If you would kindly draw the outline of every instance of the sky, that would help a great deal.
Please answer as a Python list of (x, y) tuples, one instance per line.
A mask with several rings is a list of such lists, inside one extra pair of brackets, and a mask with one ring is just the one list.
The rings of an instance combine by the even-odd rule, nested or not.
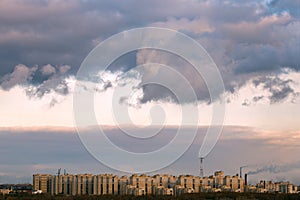
[[(151, 151), (161, 147), (171, 141), (176, 128), (182, 127), (183, 138), (175, 143), (181, 156), (171, 164), (148, 173), (199, 174), (198, 152), (204, 140), (206, 131), (210, 125), (222, 125), (223, 129), (217, 143), (205, 157), (205, 174), (209, 175), (216, 170), (224, 170), (226, 174), (234, 175), (239, 172), (239, 166), (249, 166), (244, 170), (250, 172), (250, 180), (254, 182), (260, 179), (279, 181), (288, 180), (300, 185), (300, 160), (297, 155), (300, 149), (300, 4), (300, 0), (246, 1), (226, 0), (196, 1), (192, 0), (140, 1), (135, 0), (117, 1), (42, 1), (2, 0), (0, 6), (0, 183), (13, 182), (31, 182), (32, 173), (55, 173), (57, 169), (62, 167), (73, 173), (101, 173), (110, 172), (118, 174), (125, 173), (129, 166), (123, 166), (124, 172), (104, 165), (84, 142), (74, 115), (74, 99), (78, 91), (78, 86), (92, 85), (93, 105), (91, 105), (97, 123), (88, 124), (89, 126), (100, 125), (112, 141), (128, 151), (137, 153)], [(171, 29), (186, 35), (201, 45), (216, 65), (224, 83), (224, 91), (218, 94), (219, 98), (211, 100), (206, 78), (197, 73), (190, 62), (173, 53), (157, 49), (138, 49), (117, 57), (105, 71), (100, 65), (99, 70), (90, 77), (81, 78), (77, 75), (93, 49), (110, 37), (123, 31), (145, 27), (157, 27)], [(221, 105), (225, 107), (224, 119), (221, 124), (213, 124), (213, 117), (219, 114), (213, 108)], [(111, 155), (119, 170), (126, 161), (117, 155)], [(161, 133), (153, 136), (149, 132), (155, 129), (150, 125), (165, 126)], [(190, 143), (188, 139), (192, 127), (199, 127), (194, 140)], [(146, 83), (159, 80), (167, 84), (170, 88)], [(80, 106), (83, 118), (89, 114), (87, 105)], [(121, 132), (136, 134), (137, 138), (123, 137)], [(121, 49), (121, 43), (112, 43), (112, 48)], [(186, 86), (185, 80), (195, 96), (192, 98)], [(189, 148), (184, 152), (179, 151), (186, 143)], [(131, 120), (123, 118), (123, 108)], [(163, 162), (162, 158), (152, 162), (158, 165)], [(197, 121), (193, 121), (194, 114), (198, 116)], [(141, 167), (145, 167), (150, 164), (145, 162)], [(128, 39), (127, 44), (136, 42)], [(129, 31), (122, 35), (125, 39)], [(99, 146), (104, 145), (100, 139)], [(92, 128), (95, 133), (99, 130)], [(89, 135), (84, 131), (83, 135)]]

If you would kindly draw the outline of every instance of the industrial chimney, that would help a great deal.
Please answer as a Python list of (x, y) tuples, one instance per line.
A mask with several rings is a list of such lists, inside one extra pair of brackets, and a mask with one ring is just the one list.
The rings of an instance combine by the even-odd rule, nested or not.
[(244, 167), (240, 167), (240, 178), (242, 178), (242, 168)]
[(245, 173), (245, 185), (247, 185), (247, 177), (248, 177), (247, 173)]

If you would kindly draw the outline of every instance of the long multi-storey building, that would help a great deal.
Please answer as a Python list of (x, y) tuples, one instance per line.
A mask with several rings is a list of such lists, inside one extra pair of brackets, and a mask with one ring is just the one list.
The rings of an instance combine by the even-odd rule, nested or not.
[(112, 174), (101, 174), (97, 175), (87, 174), (79, 174), (75, 175), (67, 174), (61, 175), (39, 174), (33, 174), (33, 186), (34, 190), (38, 190), (44, 193), (72, 195), (103, 195), (107, 194), (118, 195), (126, 194), (133, 195), (178, 195), (184, 193), (213, 192), (216, 191), (229, 191), (240, 192), (244, 191), (244, 180), (236, 176), (231, 177), (229, 176), (224, 176), (224, 172), (218, 170), (213, 176), (203, 177), (188, 175), (181, 175), (177, 177), (170, 175), (158, 175), (150, 176), (143, 174), (140, 175), (134, 174), (129, 177), (125, 176), (119, 177)]
[(75, 175), (69, 174), (60, 175), (42, 174), (33, 174), (33, 189), (45, 193), (49, 193), (54, 195), (58, 194), (73, 195), (125, 195), (179, 195), (185, 193), (212, 192), (219, 192), (223, 191), (234, 192), (276, 193), (298, 193), (300, 188), (288, 182), (281, 182), (261, 181), (255, 185), (251, 185), (247, 184), (247, 175), (245, 175), (245, 180), (237, 175), (232, 176), (224, 175), (224, 171), (217, 171), (213, 175), (206, 177), (202, 177), (190, 175), (186, 175), (174, 176), (165, 174), (163, 175), (158, 174), (153, 176), (142, 174), (138, 175), (134, 174), (129, 177), (124, 175), (120, 177), (112, 174), (101, 174), (97, 175), (87, 174), (79, 174)]

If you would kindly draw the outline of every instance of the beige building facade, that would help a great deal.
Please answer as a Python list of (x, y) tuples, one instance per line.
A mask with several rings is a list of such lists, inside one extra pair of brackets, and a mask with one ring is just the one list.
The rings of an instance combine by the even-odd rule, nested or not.
[(59, 194), (72, 195), (155, 195), (179, 195), (185, 193), (214, 192), (219, 192), (223, 191), (228, 192), (257, 192), (261, 193), (266, 192), (291, 193), (296, 193), (299, 188), (288, 182), (279, 182), (277, 183), (262, 181), (255, 186), (245, 184), (245, 180), (237, 175), (233, 176), (224, 175), (224, 171), (218, 171), (208, 177), (202, 177), (190, 175), (186, 175), (174, 176), (165, 174), (161, 175), (159, 174), (152, 176), (144, 174), (134, 174), (129, 177), (124, 175), (120, 177), (112, 174), (101, 174), (97, 175), (89, 174), (79, 174), (75, 175), (69, 174), (60, 175), (40, 174), (33, 175), (33, 186), (34, 190), (40, 190), (44, 193), (49, 193), (55, 195)]
[(188, 193), (209, 192), (226, 190), (227, 191), (243, 191), (243, 179), (236, 176), (231, 177), (229, 176), (224, 176), (224, 172), (218, 171), (212, 176), (202, 178), (198, 176), (186, 175), (174, 176), (165, 174), (161, 175), (159, 174), (152, 176), (144, 174), (139, 175), (135, 174), (129, 177), (125, 176), (119, 177), (112, 174), (101, 174), (97, 175), (87, 174), (79, 174), (75, 175), (69, 174), (60, 175), (40, 174), (33, 174), (33, 184), (34, 190), (40, 190), (44, 193), (49, 193), (54, 195), (58, 194), (73, 195), (122, 195), (126, 194), (131, 195), (178, 195), (184, 193)]

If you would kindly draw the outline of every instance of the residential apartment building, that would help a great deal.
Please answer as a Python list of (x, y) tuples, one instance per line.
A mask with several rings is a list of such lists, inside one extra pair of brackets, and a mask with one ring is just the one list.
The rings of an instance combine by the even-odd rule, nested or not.
[(175, 176), (164, 174), (158, 174), (151, 176), (144, 174), (134, 174), (129, 177), (124, 175), (120, 177), (112, 174), (101, 174), (97, 175), (89, 174), (79, 174), (75, 175), (69, 174), (60, 175), (40, 174), (33, 174), (33, 189), (37, 191), (42, 191), (43, 193), (73, 195), (145, 195), (179, 195), (185, 193), (214, 192), (219, 192), (223, 191), (232, 192), (245, 192), (268, 193), (298, 193), (299, 188), (288, 182), (278, 182), (274, 183), (270, 181), (261, 181), (255, 185), (248, 185), (246, 181), (237, 175), (232, 176), (224, 175), (224, 171), (218, 171), (208, 177), (202, 177), (190, 175), (185, 175)]
[(271, 181), (263, 181), (263, 180), (256, 184), (256, 192), (261, 193), (290, 193), (288, 194), (294, 193), (298, 193), (298, 187), (294, 185), (289, 182), (277, 182), (275, 183)]
[(165, 174), (161, 175), (159, 174), (152, 176), (144, 174), (139, 175), (135, 174), (129, 177), (125, 176), (119, 177), (112, 174), (101, 174), (97, 175), (87, 174), (79, 174), (75, 175), (69, 174), (58, 175), (42, 174), (37, 174), (33, 175), (33, 184), (34, 190), (40, 190), (44, 193), (49, 193), (54, 195), (58, 194), (73, 195), (104, 195), (108, 194), (117, 195), (121, 195), (125, 194), (132, 195), (178, 195), (184, 193), (213, 192), (214, 191), (243, 191), (244, 182), (243, 179), (236, 176), (231, 177), (229, 176), (224, 176), (224, 172), (218, 170), (214, 175), (207, 177), (203, 177), (188, 175), (173, 176)]

